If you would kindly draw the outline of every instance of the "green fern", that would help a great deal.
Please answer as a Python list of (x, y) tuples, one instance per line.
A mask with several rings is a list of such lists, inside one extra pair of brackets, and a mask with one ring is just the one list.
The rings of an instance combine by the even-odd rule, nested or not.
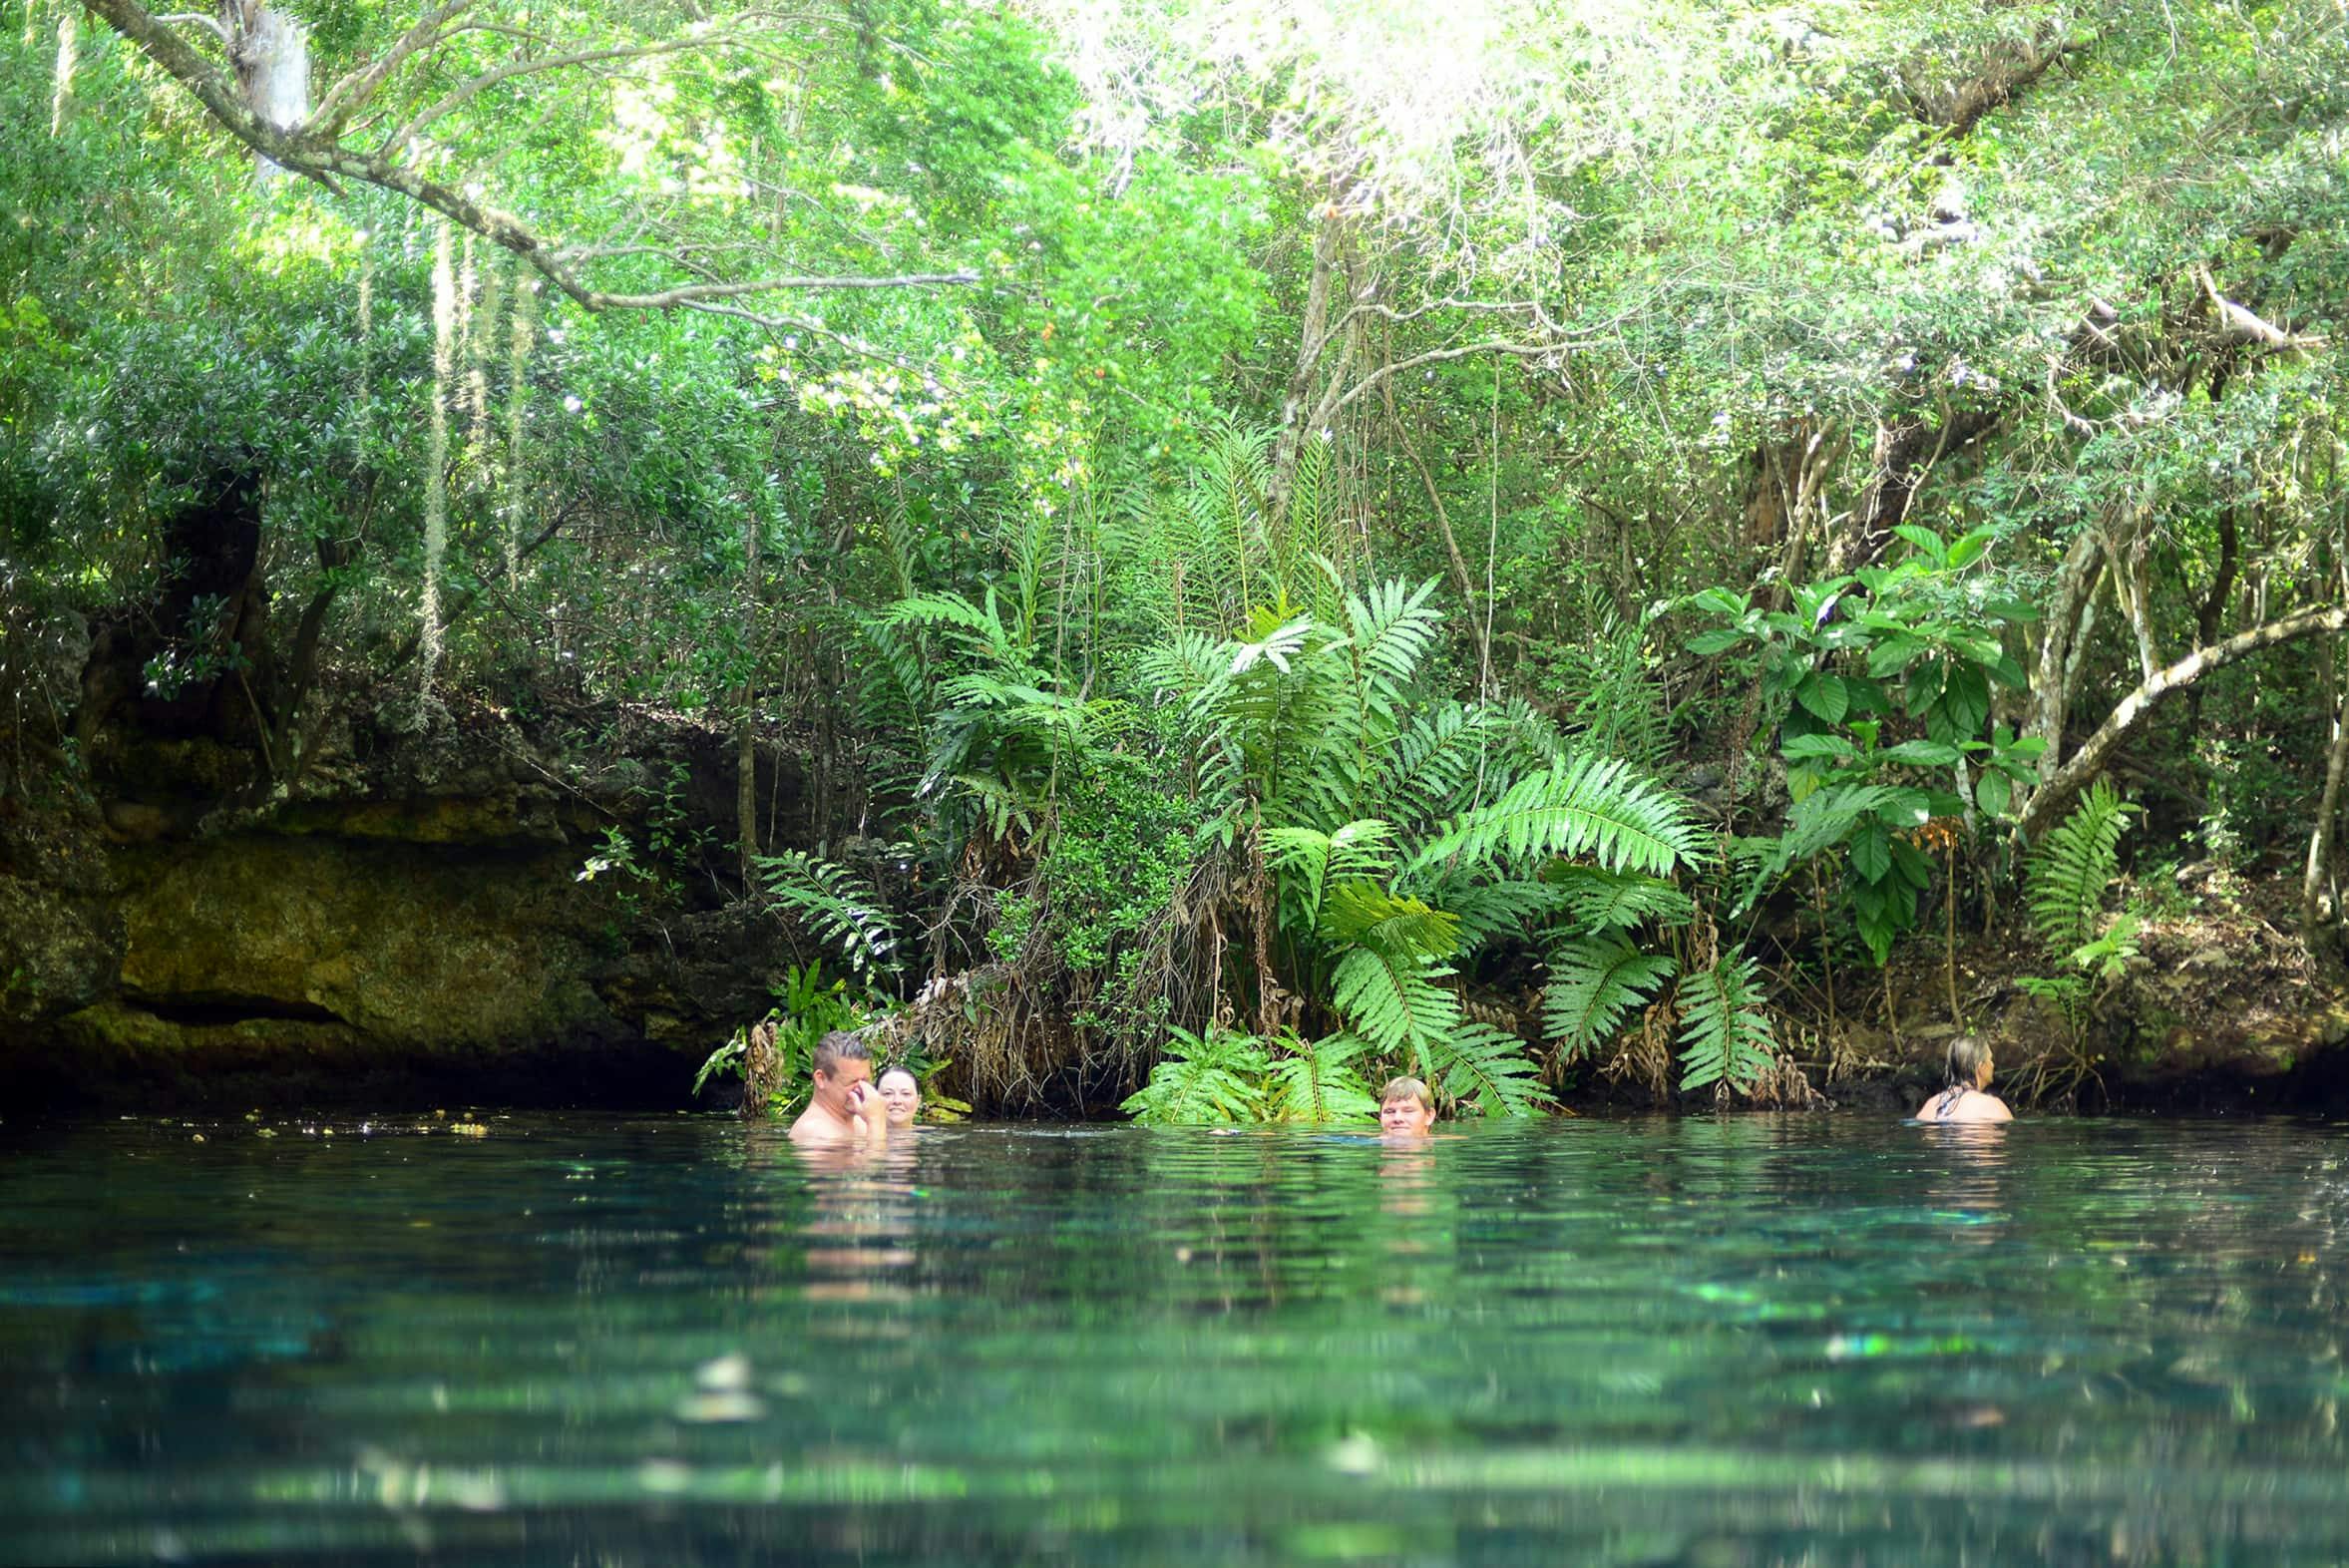
[(1449, 860), (1492, 862), (1507, 857), (1521, 860), (1545, 855), (1592, 856), (1606, 869), (1666, 876), (1695, 858), (1699, 834), (1683, 802), (1621, 761), (1587, 755), (1568, 759), (1518, 781), (1493, 804), (1461, 814), (1442, 826), (1413, 860), (1414, 869)]
[(1428, 602), (1437, 585), (1432, 578), (1410, 590), (1399, 578), (1376, 586), (1345, 601), (1350, 645), (1364, 702), (1399, 703), (1423, 656), (1441, 628), (1441, 615)]
[(1440, 907), (1457, 921), (1459, 948), (1465, 952), (1497, 938), (1522, 934), (1539, 927), (1559, 906), (1559, 891), (1544, 881), (1501, 880), (1445, 888), (1439, 898)]
[(1669, 956), (1642, 954), (1618, 933), (1610, 933), (1565, 944), (1550, 956), (1550, 980), (1542, 994), (1546, 1034), (1571, 1061), (1615, 1036), (1629, 1012), (1650, 1000), (1678, 967)]
[(1265, 1054), (1257, 1038), (1211, 1026), (1203, 1037), (1177, 1027), (1171, 1031), (1175, 1041), (1153, 1069), (1145, 1086), (1124, 1100), (1120, 1109), (1146, 1125), (1226, 1124), (1264, 1120), (1266, 1107), (1262, 1081), (1269, 1069)]
[(753, 859), (768, 892), (777, 902), (796, 912), (819, 936), (835, 945), (859, 977), (895, 969), (896, 930), (882, 899), (862, 878), (837, 863), (799, 851), (786, 851)]
[(1281, 827), (1265, 830), (1264, 839), (1267, 862), (1280, 876), (1284, 924), (1309, 934), (1320, 925), (1323, 898), (1328, 887), (1349, 879), (1384, 877), (1391, 869), (1394, 831), (1390, 824), (1376, 819), (1361, 819), (1327, 834), (1305, 827)]
[(1589, 931), (1626, 928), (1651, 920), (1670, 926), (1684, 925), (1694, 914), (1694, 904), (1673, 884), (1658, 878), (1561, 861), (1544, 870), (1543, 883), (1553, 886), (1574, 922)]
[(1489, 1024), (1467, 1021), (1443, 1037), (1426, 1040), (1417, 1055), (1422, 1074), (1456, 1105), (1471, 1108), (1486, 1116), (1525, 1116), (1552, 1102), (1519, 1038)]
[(1466, 808), (1477, 779), (1494, 763), (1506, 725), (1502, 712), (1490, 706), (1450, 701), (1411, 716), (1392, 747), (1391, 798), (1415, 819), (1434, 819)]
[(2109, 782), (2100, 778), (2061, 825), (2050, 831), (2029, 858), (2027, 900), (2034, 930), (2051, 951), (2064, 956), (2097, 940), (2103, 924), (2103, 903), (2119, 871), (2118, 847), (2129, 815), (2141, 809), (2122, 801)]
[(1418, 899), (1391, 892), (1366, 879), (1354, 879), (1332, 886), (1323, 904), (1319, 934), (1328, 941), (1401, 957), (1439, 961), (1451, 957), (1459, 947), (1459, 922), (1457, 916), (1432, 908)]
[(1281, 1041), (1285, 1048), (1273, 1056), (1268, 1074), (1266, 1103), (1272, 1120), (1321, 1123), (1374, 1119), (1379, 1108), (1371, 1087), (1362, 1077), (1358, 1064), (1369, 1047), (1359, 1036), (1341, 1032), (1310, 1043), (1292, 1038)]
[(1737, 1089), (1749, 1092), (1773, 1063), (1774, 1035), (1763, 1005), (1756, 961), (1739, 951), (1721, 957), (1712, 968), (1684, 977), (1675, 995), (1684, 1017), (1681, 1035), (1684, 1090), (1692, 1090), (1725, 1080)]
[(1449, 1038), (1461, 1024), (1458, 996), (1435, 982), (1451, 973), (1432, 961), (1413, 954), (1360, 947), (1350, 950), (1339, 963), (1332, 980), (1332, 1002), (1342, 1017), (1383, 1054), (1416, 1053), (1427, 1042)]
[(884, 612), (884, 623), (941, 629), (955, 634), (993, 662), (1010, 662), (1019, 656), (1012, 628), (1001, 619), (993, 588), (987, 588), (983, 605), (976, 604), (961, 594), (948, 592), (915, 595), (898, 600)]

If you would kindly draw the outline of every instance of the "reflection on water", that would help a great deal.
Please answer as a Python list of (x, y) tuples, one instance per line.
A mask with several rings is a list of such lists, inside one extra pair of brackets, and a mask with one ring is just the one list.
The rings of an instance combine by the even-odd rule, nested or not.
[(2349, 1559), (2348, 1313), (2349, 1160), (2337, 1128), (2097, 1122), (1920, 1129), (1811, 1118), (1476, 1127), (1420, 1145), (1289, 1130), (1223, 1138), (1132, 1129), (939, 1128), (878, 1158), (808, 1158), (773, 1130), (695, 1119), (511, 1119), (483, 1139), (218, 1125), (6, 1129), (0, 1152), (0, 1391), (14, 1414), (0, 1445), (0, 1561), (728, 1562), (1437, 1563), (2341, 1562)]

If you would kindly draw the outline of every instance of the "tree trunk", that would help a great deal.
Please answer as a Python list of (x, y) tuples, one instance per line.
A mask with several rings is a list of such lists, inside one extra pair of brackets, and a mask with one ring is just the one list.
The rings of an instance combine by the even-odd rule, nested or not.
[(51, 134), (53, 138), (62, 136), (72, 103), (73, 84), (77, 63), (79, 9), (70, 5), (63, 10), (58, 23), (53, 85)]
[(2349, 631), (2349, 607), (2331, 605), (2312, 607), (2250, 629), (2209, 648), (2199, 649), (2153, 675), (2128, 696), (2070, 759), (2064, 762), (2032, 797), (2017, 828), (2026, 839), (2035, 839), (2099, 772), (2120, 744), (2167, 695), (2185, 688), (2210, 671), (2247, 654), (2307, 635)]
[(1892, 539), (1892, 530), (1903, 521), (1926, 476), (1945, 454), (1958, 451), (1995, 428), (2002, 416), (1999, 411), (1959, 408), (1946, 412), (1936, 426), (1919, 414), (1878, 428), (1871, 461), (1871, 476), (1846, 528), (1837, 536), (1829, 553), (1826, 576), (1839, 576), (1874, 564)]
[(2041, 788), (2054, 777), (2060, 761), (2072, 682), (2079, 665), (2079, 651), (2086, 642), (2094, 621), (2094, 596), (2104, 566), (2096, 533), (2085, 530), (2074, 539), (2059, 570), (2032, 688), (2030, 715), (2023, 733), (2045, 742), (2038, 766)]
[[(305, 122), (310, 115), (308, 33), (300, 22), (255, 0), (225, 0), (221, 11), (229, 42), (228, 53), (246, 104), (265, 122), (279, 130), (292, 130)], [(256, 155), (256, 178), (263, 187), (288, 172), (269, 159)]]
[(1315, 235), (1297, 362), (1289, 377), (1276, 444), (1268, 501), (1274, 520), (1286, 513), (1304, 441), (1310, 433), (1314, 394), (1322, 359), (1331, 337), (1330, 298), (1336, 273), (1342, 221), (1334, 201), (1325, 203)]
[(741, 693), (736, 733), (738, 778), (737, 803), (740, 869), (746, 896), (754, 885), (754, 860), (758, 847), (756, 789), (756, 734), (755, 711), (760, 596), (759, 591), (760, 509), (746, 501), (744, 510), (745, 593), (743, 638), (746, 671)]
[(2161, 668), (2152, 619), (2151, 543), (2149, 537), (2151, 519), (2149, 508), (2132, 508), (2125, 528), (2104, 531), (2104, 544), (2115, 600), (2130, 627), (2137, 646), (2142, 679), (2150, 679)]
[(2302, 937), (2308, 953), (2321, 972), (2338, 978), (2346, 967), (2339, 933), (2343, 920), (2334, 855), (2335, 833), (2345, 773), (2349, 771), (2349, 694), (2342, 691), (2335, 673), (2335, 660), (2328, 654), (2324, 666), (2328, 695), (2332, 697), (2332, 731), (2325, 781), (2311, 834), (2302, 887)]
[[(1477, 596), (1472, 577), (1457, 542), (1432, 474), (1402, 426), (1389, 393), (1385, 399), (1385, 412), (1393, 438), (1421, 480), (1447, 554), (1447, 559), (1463, 605), (1473, 605)], [(1468, 617), (1471, 632), (1477, 638), (1480, 668), (1490, 668), (1490, 648), (1483, 624), (1471, 613)]]

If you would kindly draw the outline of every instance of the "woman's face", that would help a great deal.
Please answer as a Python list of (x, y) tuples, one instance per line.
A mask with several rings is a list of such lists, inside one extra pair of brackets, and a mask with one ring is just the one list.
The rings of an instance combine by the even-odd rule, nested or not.
[(919, 1085), (911, 1074), (901, 1069), (893, 1069), (882, 1077), (879, 1091), (886, 1110), (888, 1124), (894, 1129), (913, 1126), (920, 1105)]

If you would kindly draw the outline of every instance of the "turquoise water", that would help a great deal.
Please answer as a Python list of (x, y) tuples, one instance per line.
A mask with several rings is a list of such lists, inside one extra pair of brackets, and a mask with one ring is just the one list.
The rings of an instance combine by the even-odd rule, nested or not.
[(2349, 1560), (2349, 1138), (2323, 1125), (2051, 1121), (1969, 1136), (1832, 1118), (1544, 1123), (1467, 1131), (1417, 1150), (1336, 1135), (994, 1127), (935, 1131), (881, 1165), (811, 1168), (771, 1131), (700, 1118), (486, 1118), (486, 1138), (416, 1123), (118, 1123), (0, 1130), (0, 1559), (29, 1562), (1428, 1564), (2338, 1563)]

